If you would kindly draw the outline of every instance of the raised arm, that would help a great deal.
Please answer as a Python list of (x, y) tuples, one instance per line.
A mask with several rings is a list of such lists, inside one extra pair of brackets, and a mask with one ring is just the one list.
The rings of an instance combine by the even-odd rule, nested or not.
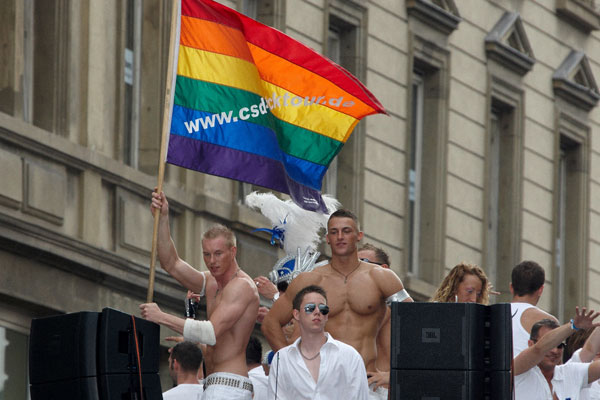
[(281, 328), (285, 325), (292, 319), (292, 301), (288, 298), (289, 288), (286, 292), (281, 295), (264, 318), (261, 326), (261, 330), (267, 341), (271, 347), (275, 352), (288, 345), (284, 334)]
[(591, 335), (587, 339), (579, 355), (582, 362), (591, 362), (598, 353), (600, 353), (600, 328), (595, 328)]
[[(574, 332), (570, 322), (548, 332), (538, 341), (520, 353), (514, 360), (514, 376), (522, 374), (541, 362), (548, 351), (557, 346)], [(576, 309), (576, 315), (574, 319), (574, 325), (578, 328), (586, 329), (600, 324), (594, 324), (593, 321), (600, 313), (596, 313), (592, 310), (586, 313), (586, 309), (583, 307), (580, 313), (578, 306)]]
[(200, 272), (192, 267), (186, 262), (180, 258), (178, 254), (170, 233), (169, 218), (169, 207), (167, 199), (164, 192), (159, 193), (153, 192), (152, 197), (151, 208), (152, 212), (160, 212), (157, 242), (157, 248), (158, 258), (162, 268), (177, 280), (184, 287), (195, 292), (200, 292), (205, 284), (205, 274)]

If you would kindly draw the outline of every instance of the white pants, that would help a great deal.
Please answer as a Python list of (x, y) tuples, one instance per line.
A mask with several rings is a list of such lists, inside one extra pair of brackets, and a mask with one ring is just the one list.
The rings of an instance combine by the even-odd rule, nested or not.
[(374, 391), (372, 387), (369, 387), (369, 399), (372, 400), (388, 400), (388, 389), (380, 386)]
[[(228, 399), (237, 400), (252, 400), (252, 392), (242, 388), (216, 384), (212, 384), (205, 388), (202, 398), (204, 400), (230, 400)], [(205, 382), (211, 377), (222, 377), (235, 379), (247, 382), (251, 384), (250, 378), (235, 374), (222, 372), (218, 372), (212, 374), (205, 378)]]

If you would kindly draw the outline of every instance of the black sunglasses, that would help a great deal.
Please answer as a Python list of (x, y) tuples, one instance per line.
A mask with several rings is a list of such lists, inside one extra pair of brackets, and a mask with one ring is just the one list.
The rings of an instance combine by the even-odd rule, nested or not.
[[(313, 303), (309, 303), (304, 306), (304, 310), (306, 314), (312, 314), (315, 310), (317, 307), (317, 305)], [(327, 305), (323, 304), (319, 304), (318, 306), (319, 312), (323, 315), (327, 315), (329, 312), (329, 308)]]
[[(566, 344), (567, 343), (563, 342), (556, 346), (558, 349), (562, 349), (566, 348)], [(538, 341), (538, 339), (530, 339), (535, 343), (539, 342)]]
[(384, 264), (385, 263), (381, 263), (369, 260), (368, 258), (360, 258), (360, 262), (361, 261), (368, 263), (375, 264), (380, 266)]

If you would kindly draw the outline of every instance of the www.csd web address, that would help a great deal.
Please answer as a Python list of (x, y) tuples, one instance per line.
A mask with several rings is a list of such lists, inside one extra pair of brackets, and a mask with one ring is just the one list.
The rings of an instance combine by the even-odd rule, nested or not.
[(308, 96), (304, 97), (296, 96), (291, 97), (288, 93), (278, 97), (274, 92), (270, 98), (261, 98), (260, 103), (245, 107), (240, 108), (235, 116), (233, 110), (223, 112), (209, 115), (189, 121), (183, 122), (189, 134), (197, 132), (201, 129), (203, 130), (213, 128), (217, 125), (223, 125), (237, 122), (241, 120), (245, 121), (268, 113), (268, 111), (277, 108), (292, 106), (296, 107), (303, 106), (308, 106), (313, 104), (326, 105), (339, 108), (342, 107), (351, 107), (355, 104), (352, 100), (344, 101), (343, 96), (328, 99), (324, 96)]

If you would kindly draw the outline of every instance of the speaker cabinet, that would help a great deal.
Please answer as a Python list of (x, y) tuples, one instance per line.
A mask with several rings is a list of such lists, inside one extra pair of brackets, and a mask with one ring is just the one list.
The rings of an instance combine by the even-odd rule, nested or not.
[(484, 399), (484, 371), (448, 370), (391, 370), (391, 399), (414, 400), (480, 400)]
[[(109, 308), (104, 308), (101, 315), (98, 342), (99, 374), (110, 374), (137, 373), (136, 345), (133, 333), (133, 323), (131, 315)], [(140, 354), (141, 374), (158, 373), (159, 367), (160, 350), (158, 345), (160, 338), (160, 327), (156, 324), (134, 316)]]
[[(159, 367), (159, 325), (132, 316), (106, 307), (101, 313), (93, 312), (79, 312), (32, 320), (30, 335), (29, 368), (32, 400), (74, 399), (81, 400), (128, 400), (140, 398), (139, 368), (141, 370), (144, 399), (163, 399), (158, 373)], [(135, 336), (137, 335), (141, 367), (138, 368)]]
[(486, 346), (490, 364), (489, 369), (493, 371), (510, 371), (513, 357), (512, 352), (512, 320), (510, 303), (499, 303), (487, 307), (489, 313), (486, 324), (489, 333), (486, 340)]
[(71, 380), (82, 377), (89, 377), (97, 375), (96, 342), (99, 318), (99, 314), (95, 312), (79, 312), (75, 313), (36, 319), (32, 320), (30, 332), (29, 371), (31, 384), (45, 383), (64, 380)]
[(488, 375), (489, 381), (487, 387), (486, 399), (495, 400), (512, 400), (512, 387), (511, 374), (510, 370), (508, 371), (490, 371)]
[[(102, 375), (98, 377), (99, 385), (100, 400), (127, 400), (140, 399), (139, 378), (138, 374), (111, 374), (109, 375)], [(143, 400), (162, 400), (162, 392), (160, 382), (159, 374), (142, 374)]]
[(93, 376), (91, 377), (79, 378), (42, 383), (32, 384), (30, 390), (31, 399), (36, 400), (62, 400), (66, 399), (89, 400), (103, 400), (99, 397), (97, 377)]
[(484, 370), (484, 337), (486, 306), (478, 304), (460, 303), (407, 303), (393, 302), (392, 307), (391, 358), (391, 368), (409, 370)]

